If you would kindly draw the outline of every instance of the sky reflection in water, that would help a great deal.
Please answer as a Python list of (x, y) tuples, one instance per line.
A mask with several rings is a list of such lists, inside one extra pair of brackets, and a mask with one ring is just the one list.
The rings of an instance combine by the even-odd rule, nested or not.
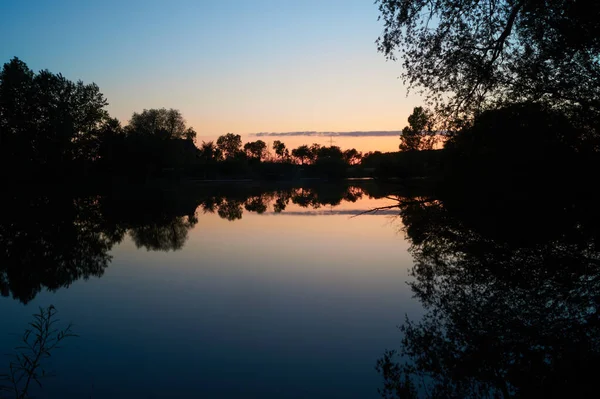
[(364, 196), (335, 206), (302, 207), (290, 201), (282, 213), (274, 213), (272, 202), (262, 214), (243, 210), (242, 218), (232, 222), (198, 207), (197, 222), (188, 232), (183, 248), (177, 251), (156, 251), (134, 242), (129, 234), (109, 253), (114, 257), (102, 277), (76, 281), (69, 288), (50, 293), (44, 290), (25, 306), (14, 300), (2, 298), (0, 308), (5, 320), (0, 329), (1, 348), (8, 350), (17, 339), (8, 333), (19, 333), (37, 306), (56, 305), (62, 320), (73, 321), (79, 337), (66, 344), (53, 358), (53, 367), (58, 376), (47, 380), (40, 397), (261, 397), (377, 397), (380, 378), (374, 370), (374, 363), (384, 349), (396, 346), (400, 336), (396, 326), (406, 313), (419, 315), (420, 307), (410, 301), (411, 293), (405, 283), (411, 262), (399, 221), (386, 214), (349, 217), (359, 212), (390, 203), (387, 199), (371, 199)]

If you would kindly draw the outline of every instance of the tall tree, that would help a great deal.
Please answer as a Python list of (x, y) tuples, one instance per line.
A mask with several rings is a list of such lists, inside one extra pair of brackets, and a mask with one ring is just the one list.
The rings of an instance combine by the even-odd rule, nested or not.
[(186, 129), (183, 135), (183, 138), (187, 140), (195, 142), (194, 141), (196, 140), (197, 134), (193, 127), (190, 127)]
[(354, 165), (359, 164), (362, 160), (362, 153), (358, 151), (354, 148), (350, 149), (348, 149), (343, 152), (343, 157), (346, 163), (350, 165)]
[(302, 165), (303, 165), (309, 161), (310, 161), (312, 157), (312, 153), (310, 148), (306, 145), (302, 145), (297, 148), (292, 150), (292, 156)]
[(272, 147), (275, 152), (276, 156), (281, 160), (285, 159), (289, 157), (289, 152), (284, 143), (279, 140), (275, 140), (273, 143), (273, 147)]
[(105, 109), (107, 102), (97, 85), (70, 81), (61, 75), (44, 70), (36, 74), (28, 68), (26, 64), (17, 58), (5, 63), (0, 73), (0, 157), (5, 164), (20, 165), (18, 169), (31, 168), (47, 172), (52, 170), (68, 168), (68, 163), (75, 160), (92, 160), (98, 157), (98, 136), (102, 131), (102, 125), (108, 120), (108, 114)]
[(313, 150), (314, 156), (314, 161), (321, 159), (343, 159), (343, 153), (340, 148), (341, 147), (335, 146), (321, 146), (317, 150)]
[(408, 118), (409, 126), (404, 127), (401, 135), (399, 149), (403, 151), (431, 150), (435, 143), (435, 133), (433, 130), (432, 116), (430, 112), (422, 107), (415, 107), (412, 114)]
[(215, 161), (221, 159), (221, 153), (219, 149), (213, 141), (205, 142), (203, 141), (200, 147), (200, 155), (202, 159), (206, 162)]
[(241, 152), (242, 143), (240, 135), (231, 133), (226, 134), (218, 137), (217, 142), (217, 147), (221, 152), (225, 158), (233, 158)]
[(401, 75), (411, 88), (422, 89), (441, 115), (470, 118), (480, 110), (497, 104), (527, 101), (540, 101), (567, 107), (597, 116), (600, 106), (600, 2), (563, 0), (542, 1), (532, 0), (376, 0), (385, 29), (378, 41), (378, 48), (389, 59), (401, 59), (403, 69)]
[(140, 113), (134, 112), (132, 116), (128, 127), (130, 132), (134, 134), (159, 137), (165, 139), (188, 139), (193, 140), (196, 135), (192, 127), (188, 128), (184, 118), (179, 110), (173, 109), (159, 108), (161, 109), (145, 109)]
[(267, 146), (265, 142), (261, 140), (258, 140), (253, 142), (249, 142), (244, 145), (244, 150), (248, 157), (256, 159), (260, 161), (264, 158), (266, 154)]

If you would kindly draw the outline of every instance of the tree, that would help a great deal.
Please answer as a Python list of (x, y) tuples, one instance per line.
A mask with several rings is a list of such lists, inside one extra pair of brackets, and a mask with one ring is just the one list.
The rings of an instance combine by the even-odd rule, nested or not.
[(432, 104), (445, 116), (470, 118), (482, 109), (525, 100), (540, 101), (581, 111), (597, 118), (600, 107), (600, 19), (600, 3), (568, 0), (538, 1), (534, 0), (376, 0), (384, 26), (383, 33), (377, 42), (379, 51), (392, 60), (400, 58), (404, 70), (401, 75), (411, 88), (423, 90)]
[(430, 150), (433, 148), (435, 141), (435, 134), (433, 131), (432, 115), (429, 111), (420, 107), (415, 107), (412, 114), (408, 118), (409, 126), (404, 127), (401, 135), (399, 149), (402, 151), (407, 151)]
[(205, 142), (203, 141), (200, 147), (200, 157), (206, 162), (215, 161), (221, 159), (221, 152), (219, 148), (215, 144), (213, 141)]
[(343, 159), (343, 154), (339, 146), (331, 146), (329, 147), (325, 146), (313, 147), (317, 144), (313, 144), (312, 150), (313, 156), (313, 162), (320, 160), (327, 159)]
[(306, 145), (302, 145), (297, 148), (292, 150), (292, 156), (297, 159), (300, 163), (302, 165), (304, 165), (308, 160), (309, 162), (312, 158), (312, 153), (310, 148)]
[(353, 148), (351, 149), (345, 150), (343, 153), (343, 157), (346, 163), (350, 165), (356, 165), (361, 163), (362, 159), (362, 153)]
[(217, 147), (225, 158), (229, 159), (234, 157), (241, 152), (242, 143), (240, 135), (231, 133), (227, 133), (226, 135), (219, 136), (217, 140)]
[(318, 159), (319, 155), (321, 152), (321, 145), (317, 144), (318, 143), (313, 143), (309, 148), (310, 150), (309, 154), (310, 158), (310, 162), (313, 163)]
[(509, 106), (483, 112), (475, 118), (470, 126), (463, 129), (456, 136), (449, 139), (445, 145), (444, 185), (462, 191), (477, 188), (477, 192), (492, 191), (499, 193), (520, 188), (538, 195), (546, 194), (551, 196), (553, 182), (560, 181), (563, 192), (566, 193), (587, 186), (587, 182), (594, 179), (598, 166), (597, 147), (588, 145), (594, 142), (590, 139), (581, 139), (585, 135), (562, 110), (537, 104), (516, 104)]
[(280, 160), (287, 159), (289, 156), (289, 152), (284, 143), (276, 139), (273, 143), (273, 149)]
[(130, 133), (145, 136), (150, 136), (159, 137), (163, 139), (188, 139), (193, 140), (196, 134), (192, 127), (186, 127), (186, 123), (182, 115), (179, 110), (162, 108), (160, 109), (145, 109), (140, 113), (133, 112), (128, 128)]
[(189, 140), (195, 142), (197, 135), (196, 131), (191, 127), (190, 127), (186, 129), (183, 135), (183, 138), (187, 140)]
[(10, 62), (4, 64), (0, 74), (0, 157), (5, 165), (12, 165), (12, 171), (28, 169), (33, 172), (53, 172), (60, 173), (69, 169), (69, 163), (73, 161), (88, 161), (97, 159), (99, 135), (102, 131), (102, 125), (109, 119), (105, 107), (109, 105), (96, 84), (85, 84), (81, 81), (72, 82), (61, 75), (44, 70), (36, 74), (28, 68), (26, 64), (17, 58), (13, 58)]
[(265, 157), (267, 146), (265, 142), (261, 140), (258, 140), (253, 142), (249, 142), (244, 145), (244, 150), (248, 157), (256, 159), (260, 161)]

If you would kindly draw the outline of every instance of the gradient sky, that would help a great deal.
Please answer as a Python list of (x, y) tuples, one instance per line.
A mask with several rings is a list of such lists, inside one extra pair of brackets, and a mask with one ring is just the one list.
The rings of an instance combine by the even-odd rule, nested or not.
[[(53, 72), (60, 72), (70, 79), (97, 83), (110, 102), (109, 112), (126, 123), (132, 112), (155, 107), (178, 108), (197, 132), (199, 140), (209, 140), (228, 132), (240, 133), (248, 141), (254, 132), (401, 130), (413, 107), (422, 104), (419, 96), (409, 96), (400, 78), (400, 63), (388, 62), (376, 49), (375, 41), (383, 29), (378, 20), (378, 11), (372, 0), (242, 0), (196, 1), (188, 0), (152, 1), (0, 0), (0, 61), (5, 62), (16, 55), (36, 71), (46, 68)], [(348, 140), (340, 137), (336, 144), (355, 143), (363, 150), (397, 150), (398, 137), (378, 137)], [(293, 138), (284, 142), (326, 142), (309, 138)]]

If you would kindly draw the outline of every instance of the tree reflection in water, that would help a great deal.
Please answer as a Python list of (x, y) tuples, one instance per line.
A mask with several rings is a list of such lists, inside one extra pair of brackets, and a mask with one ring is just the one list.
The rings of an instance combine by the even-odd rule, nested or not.
[(46, 195), (27, 198), (4, 197), (0, 217), (0, 290), (3, 296), (11, 295), (23, 303), (29, 302), (44, 288), (53, 291), (63, 287), (68, 287), (73, 281), (102, 275), (111, 258), (108, 252), (114, 244), (122, 241), (125, 231), (121, 226), (105, 224), (102, 217), (98, 197), (79, 199), (57, 195)]
[(61, 191), (4, 196), (0, 211), (0, 293), (25, 303), (31, 302), (42, 289), (53, 291), (69, 286), (76, 280), (102, 276), (111, 261), (110, 250), (128, 234), (137, 248), (144, 248), (150, 251), (177, 251), (184, 247), (190, 230), (198, 223), (197, 212), (216, 213), (219, 217), (231, 221), (242, 219), (244, 212), (263, 214), (272, 209), (274, 213), (283, 213), (290, 202), (307, 207), (317, 208), (323, 205), (339, 204), (342, 200), (355, 201), (363, 195), (380, 195), (379, 188), (372, 184), (360, 187), (344, 184), (328, 184), (309, 187), (272, 188), (227, 186), (208, 189), (202, 188), (188, 192), (119, 192), (108, 195), (75, 195)]
[(517, 197), (514, 201), (474, 203), (464, 199), (441, 201), (430, 198), (400, 199), (399, 210), (414, 261), (411, 288), (426, 311), (421, 321), (406, 320), (401, 328), (403, 335), (398, 359), (393, 352), (389, 352), (376, 364), (386, 383), (380, 394), (386, 398), (409, 397), (574, 397), (587, 396), (599, 369), (600, 338), (598, 305), (600, 301), (600, 260), (598, 210), (592, 201), (574, 203)]
[(193, 216), (175, 216), (171, 218), (132, 228), (128, 231), (137, 248), (145, 247), (147, 250), (162, 251), (166, 252), (171, 250), (176, 251), (182, 249), (187, 239), (189, 229), (193, 228), (198, 220)]

